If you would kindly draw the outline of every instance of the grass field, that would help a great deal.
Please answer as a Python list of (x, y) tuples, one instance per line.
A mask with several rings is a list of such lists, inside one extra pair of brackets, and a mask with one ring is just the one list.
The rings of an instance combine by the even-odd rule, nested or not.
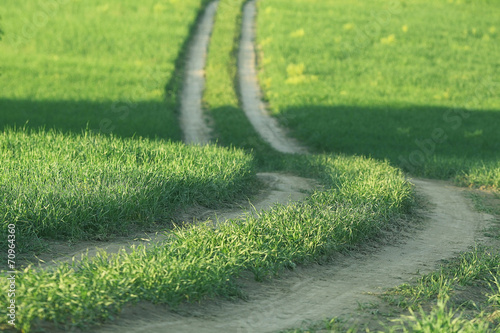
[[(321, 155), (299, 158), (293, 161), (295, 171), (318, 179), (326, 186), (325, 190), (312, 194), (305, 203), (277, 207), (256, 217), (249, 216), (244, 223), (230, 222), (217, 229), (203, 225), (173, 231), (166, 242), (147, 250), (139, 248), (129, 254), (108, 255), (86, 260), (72, 266), (63, 264), (49, 271), (27, 269), (17, 277), (16, 286), (22, 307), (18, 308), (17, 317), (19, 325), (26, 331), (37, 329), (40, 322), (51, 322), (64, 327), (87, 326), (114, 316), (125, 304), (139, 300), (147, 300), (175, 305), (182, 301), (237, 294), (235, 279), (244, 271), (252, 271), (258, 280), (299, 263), (313, 260), (375, 236), (398, 216), (408, 211), (412, 204), (412, 190), (399, 171), (385, 163), (363, 158)], [(112, 137), (85, 132), (81, 134), (65, 134), (53, 131), (34, 132), (27, 130), (7, 130), (3, 136), (2, 154), (7, 162), (2, 177), (10, 182), (3, 210), (10, 217), (17, 218), (16, 228), (26, 226), (21, 232), (34, 238), (43, 236), (90, 237), (123, 229), (123, 223), (153, 223), (155, 218), (164, 219), (171, 206), (198, 203), (210, 205), (235, 197), (251, 180), (254, 172), (252, 158), (238, 150), (213, 147), (189, 147), (157, 140)], [(232, 2), (221, 7), (213, 37), (207, 73), (206, 103), (219, 112), (223, 106), (231, 106), (226, 111), (239, 110), (234, 114), (250, 138), (255, 136), (240, 110), (233, 83), (235, 72), (229, 68), (220, 77), (211, 76), (226, 59), (230, 59), (238, 34), (239, 7)], [(224, 143), (249, 149), (261, 144), (263, 148), (254, 154), (261, 162), (273, 152), (258, 139), (247, 141), (234, 129), (225, 132)], [(277, 165), (287, 165), (280, 154), (272, 157)], [(232, 124), (227, 121), (218, 127), (220, 134)], [(223, 94), (217, 93), (216, 85), (225, 88), (229, 89)], [(39, 161), (35, 168), (29, 167), (31, 161)], [(25, 171), (18, 176), (14, 171), (20, 168)], [(223, 46), (228, 53), (219, 52)], [(377, 182), (384, 178), (382, 186)]]
[[(0, 134), (0, 214), (3, 218), (2, 238), (6, 240), (7, 224), (15, 223), (20, 250), (31, 249), (39, 239), (96, 239), (169, 221), (176, 209), (195, 204), (214, 207), (251, 191), (256, 170), (286, 171), (317, 179), (324, 187), (311, 193), (302, 203), (275, 206), (271, 210), (214, 228), (211, 223), (173, 229), (163, 242), (147, 248), (140, 246), (127, 253), (105, 254), (45, 270), (28, 267), (16, 276), (17, 327), (27, 333), (51, 324), (63, 329), (84, 328), (115, 318), (124, 306), (142, 300), (175, 306), (183, 302), (239, 295), (237, 280), (244, 272), (252, 272), (258, 281), (298, 264), (311, 262), (379, 236), (413, 208), (413, 190), (396, 164), (411, 172), (440, 178), (455, 177), (466, 184), (499, 186), (498, 133), (493, 130), (499, 102), (494, 98), (497, 31), (491, 12), (498, 7), (493, 1), (483, 1), (484, 9), (467, 2), (435, 3), (456, 14), (467, 23), (472, 9), (485, 18), (462, 37), (473, 42), (468, 50), (446, 53), (444, 40), (453, 46), (459, 25), (446, 20), (427, 2), (400, 2), (375, 38), (356, 41), (356, 34), (370, 18), (370, 12), (385, 7), (382, 1), (288, 1), (268, 0), (260, 2), (258, 27), (262, 69), (261, 82), (274, 113), (303, 140), (323, 154), (296, 156), (276, 153), (260, 139), (242, 113), (238, 97), (235, 64), (243, 0), (221, 0), (211, 40), (206, 73), (205, 106), (214, 119), (214, 130), (220, 146), (190, 147), (174, 142), (181, 137), (176, 118), (185, 47), (204, 1), (113, 1), (106, 3), (67, 1), (42, 10), (42, 2), (6, 3), (1, 12), (5, 51), (1, 55)], [(431, 146), (424, 140), (425, 163), (404, 165), (400, 158), (421, 148), (413, 140), (433, 138), (434, 129), (442, 127), (447, 139)], [(479, 279), (499, 265), (497, 256), (485, 264), (468, 255), (466, 262), (437, 274), (456, 273), (472, 265)], [(405, 285), (394, 292), (407, 304), (418, 304), (412, 296), (421, 287)], [(421, 23), (441, 25), (447, 34), (431, 35)], [(8, 302), (8, 284), (0, 285), (0, 303)], [(2, 306), (0, 330), (8, 311)], [(492, 307), (498, 306), (498, 295), (491, 298)], [(47, 21), (42, 25), (40, 13), (46, 11)], [(466, 113), (451, 109), (457, 102)], [(436, 277), (422, 277), (422, 286)], [(457, 73), (466, 77), (458, 87)], [(470, 99), (481, 102), (469, 109)], [(426, 49), (421, 43), (429, 43), (435, 50)], [(389, 46), (395, 59), (387, 58)]]
[(500, 100), (498, 96), (498, 69), (500, 28), (497, 14), (500, 9), (498, 1), (430, 1), (426, 0), (410, 1), (346, 1), (270, 0), (260, 2), (257, 28), (261, 70), (260, 81), (272, 112), (289, 128), (296, 137), (318, 151), (339, 152), (369, 156), (380, 159), (389, 159), (392, 163), (415, 175), (445, 179), (454, 178), (464, 185), (500, 187)]
[(175, 114), (179, 84), (182, 57), (187, 39), (205, 0), (165, 1), (113, 1), (106, 3), (99, 1), (61, 1), (47, 2), (29, 1), (19, 2), (7, 0), (3, 2), (0, 12), (4, 34), (0, 59), (1, 68), (0, 85), (0, 128), (9, 125), (54, 128), (67, 132), (79, 133), (86, 128), (99, 132), (124, 136), (158, 137), (179, 140), (181, 134)]
[[(426, 303), (426, 310), (402, 318), (398, 325), (389, 321), (390, 315), (381, 314), (379, 318), (384, 318), (387, 325), (385, 330), (396, 329), (406, 332), (440, 332), (444, 329), (452, 331), (462, 329), (466, 332), (490, 332), (498, 321), (495, 317), (498, 309), (498, 292), (495, 288), (494, 277), (498, 275), (498, 256), (482, 249), (464, 254), (450, 265), (444, 266), (442, 270), (421, 278), (416, 286), (402, 286), (403, 290), (414, 290), (414, 298), (410, 297), (411, 292), (407, 292), (407, 301), (414, 305)], [(236, 146), (251, 150), (259, 163), (260, 168), (300, 172), (304, 176), (319, 176), (314, 167), (303, 159), (271, 152), (269, 146), (258, 137), (241, 110), (235, 80), (236, 74), (234, 66), (239, 34), (240, 15), (239, 4), (227, 9), (222, 1), (212, 38), (206, 75), (207, 79), (207, 88), (204, 96), (209, 110), (215, 121), (215, 127), (219, 143)], [(433, 177), (447, 178), (454, 176), (466, 184), (498, 186), (498, 175), (494, 163), (480, 168), (482, 162), (477, 159), (472, 161), (473, 168), (467, 170), (463, 163), (470, 163), (464, 158), (447, 159), (447, 168), (440, 170), (444, 165), (435, 158), (433, 174), (428, 170), (426, 174)], [(294, 104), (302, 98), (307, 99), (317, 93), (317, 78), (303, 73), (294, 79), (305, 83), (289, 81), (290, 87), (286, 87), (282, 82), (275, 89), (283, 93), (280, 100), (277, 95), (274, 100), (287, 104)], [(295, 57), (301, 55), (305, 58), (311, 56), (310, 50), (317, 52), (320, 41), (314, 40), (315, 46), (304, 50), (301, 28), (289, 34), (282, 32), (273, 50), (277, 55), (280, 51), (280, 61), (284, 61), (284, 56)], [(312, 108), (308, 114), (306, 108), (297, 108), (296, 113), (304, 112), (296, 122), (297, 130), (302, 129), (305, 122), (308, 130), (321, 129), (320, 135), (326, 136), (330, 133), (328, 120), (334, 122), (337, 115), (331, 109), (323, 108), (324, 112), (319, 119), (311, 119), (319, 108)], [(297, 16), (307, 21), (306, 27), (323, 11), (317, 8), (326, 4), (317, 2), (293, 2), (314, 7), (302, 15), (295, 9), (283, 8), (291, 4), (282, 2), (279, 11), (278, 17), (291, 16), (289, 23), (295, 19), (295, 27), (298, 20)], [(270, 39), (275, 40), (277, 26), (271, 22), (275, 13), (271, 2), (261, 2), (260, 19), (269, 13), (263, 30), (269, 29)], [(355, 332), (356, 328), (337, 324), (336, 320), (304, 330), (296, 330), (292, 332), (311, 332), (329, 330), (337, 332)], [(261, 83), (265, 91), (269, 93), (274, 78), (268, 77), (266, 71), (271, 61), (263, 52), (261, 60), (262, 72)], [(373, 145), (380, 153), (379, 158), (391, 158), (402, 145), (397, 142), (393, 142), (390, 147)], [(368, 121), (354, 113), (345, 113), (342, 118), (353, 127), (361, 121), (365, 132)], [(381, 135), (389, 126), (387, 118), (377, 119), (374, 114), (369, 120), (374, 125), (382, 126), (375, 137), (370, 139), (380, 140)], [(369, 131), (365, 136), (354, 143), (348, 153), (359, 153), (358, 148), (365, 149), (370, 133)], [(472, 306), (468, 292), (475, 293), (482, 299), (475, 310), (465, 314), (460, 312)], [(489, 121), (497, 119), (493, 113), (492, 118), (476, 122), (477, 126), (488, 128), (490, 137), (495, 135), (495, 128)], [(428, 117), (431, 110), (424, 115), (417, 115), (407, 121), (417, 130), (416, 126), (423, 118)], [(297, 39), (293, 52), (286, 53), (279, 49)], [(427, 130), (437, 128), (433, 122), (437, 117), (422, 121)], [(402, 114), (391, 113), (400, 121), (411, 111), (401, 108)], [(488, 100), (494, 97), (490, 86), (478, 93), (485, 93)], [(497, 151), (493, 150), (493, 155), (484, 154), (486, 160), (498, 161)], [(438, 295), (442, 297), (454, 297), (446, 303), (441, 299), (433, 306)], [(445, 281), (450, 288), (441, 290), (439, 284), (434, 281)], [(411, 165), (412, 170), (407, 170), (418, 174), (424, 172)], [(452, 153), (461, 152), (462, 147), (455, 148), (451, 144)], [(462, 300), (455, 294), (455, 290), (463, 290)], [(292, 120), (282, 117), (285, 125), (289, 126)], [(350, 135), (344, 141), (357, 139)], [(325, 83), (323, 84), (324, 94), (328, 93)], [(380, 143), (388, 144), (387, 138)], [(401, 309), (408, 305), (400, 303)], [(390, 95), (385, 98), (389, 104)], [(494, 59), (490, 58), (490, 62), (494, 64)], [(293, 72), (293, 65), (288, 71)], [(473, 97), (478, 92), (473, 90)], [(393, 101), (397, 106), (400, 101)], [(423, 281), (432, 281), (435, 283), (427, 283)], [(329, 151), (337, 151), (330, 147)], [(481, 313), (479, 307), (486, 312)], [(440, 110), (447, 111), (443, 106)], [(323, 74), (328, 75), (326, 69)]]

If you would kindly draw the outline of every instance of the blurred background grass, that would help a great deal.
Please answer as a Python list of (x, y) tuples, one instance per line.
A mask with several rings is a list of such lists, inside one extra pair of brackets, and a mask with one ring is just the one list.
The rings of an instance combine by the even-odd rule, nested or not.
[(498, 75), (500, 54), (498, 17), (500, 3), (496, 1), (431, 1), (427, 0), (407, 1), (361, 0), (347, 1), (269, 0), (259, 2), (258, 29), (258, 42), (260, 50), (260, 81), (273, 114), (292, 130), (292, 134), (317, 151), (359, 154), (388, 160), (414, 175), (457, 180), (463, 185), (500, 187), (500, 100), (498, 96)]
[(0, 55), (1, 72), (0, 81), (0, 128), (8, 125), (55, 128), (65, 131), (79, 132), (86, 128), (107, 134), (112, 132), (122, 136), (142, 135), (180, 140), (181, 135), (175, 114), (180, 72), (176, 62), (181, 58), (191, 30), (201, 9), (207, 1), (203, 0), (163, 1), (113, 1), (105, 3), (97, 0), (49, 2), (28, 1), (20, 2), (8, 0), (3, 2), (0, 14), (3, 18), (2, 25), (5, 34)]

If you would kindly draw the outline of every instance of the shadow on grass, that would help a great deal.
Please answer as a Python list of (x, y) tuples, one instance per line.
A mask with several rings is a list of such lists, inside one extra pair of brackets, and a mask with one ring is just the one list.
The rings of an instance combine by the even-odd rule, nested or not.
[(141, 137), (169, 139), (176, 141), (181, 140), (181, 133), (175, 112), (176, 108), (175, 104), (167, 101), (163, 102), (147, 101), (134, 102), (120, 101), (116, 102), (66, 101), (44, 101), (0, 99), (0, 128), (13, 127), (19, 128), (24, 127), (35, 129), (40, 128), (55, 129), (65, 133), (71, 132), (79, 134), (88, 129), (94, 132), (105, 134), (112, 134), (122, 137), (142, 136)]
[(391, 107), (315, 106), (311, 105), (283, 110), (280, 117), (282, 124), (291, 129), (294, 136), (319, 152), (330, 152), (370, 156), (379, 159), (387, 159), (393, 164), (399, 166), (413, 174), (439, 178), (450, 178), (474, 166), (491, 163), (498, 165), (500, 161), (500, 110), (470, 110), (425, 106)]
[(233, 106), (222, 106), (209, 110), (215, 122), (214, 127), (214, 137), (218, 144), (227, 147), (235, 147), (244, 149), (253, 154), (259, 167), (264, 170), (280, 169), (279, 165), (282, 154), (276, 151), (266, 142), (262, 139), (252, 126), (241, 109)]

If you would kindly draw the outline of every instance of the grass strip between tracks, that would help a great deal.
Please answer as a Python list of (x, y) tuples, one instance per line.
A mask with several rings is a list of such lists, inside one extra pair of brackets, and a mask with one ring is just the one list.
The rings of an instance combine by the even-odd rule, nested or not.
[(259, 136), (246, 117), (240, 105), (237, 83), (237, 54), (241, 31), (242, 6), (247, 1), (241, 0), (220, 0), (207, 56), (206, 75), (206, 87), (203, 98), (207, 110), (214, 121), (214, 133), (218, 143), (225, 146), (235, 146), (252, 152), (260, 169), (273, 170), (281, 168), (283, 155), (277, 152)]

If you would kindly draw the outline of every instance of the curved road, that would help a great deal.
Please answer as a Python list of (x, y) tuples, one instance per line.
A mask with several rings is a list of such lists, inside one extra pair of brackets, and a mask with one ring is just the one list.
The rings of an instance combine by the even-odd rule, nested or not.
[[(344, 258), (334, 265), (301, 267), (267, 283), (257, 283), (250, 280), (246, 281), (244, 289), (249, 296), (247, 300), (228, 301), (220, 300), (205, 302), (200, 305), (183, 305), (180, 310), (173, 312), (162, 306), (143, 304), (125, 310), (117, 322), (101, 327), (98, 332), (215, 332), (272, 332), (299, 326), (305, 320), (317, 320), (355, 313), (359, 303), (377, 301), (371, 294), (382, 291), (408, 281), (415, 277), (415, 272), (425, 273), (434, 270), (442, 259), (454, 256), (457, 252), (466, 250), (479, 238), (480, 231), (490, 223), (487, 215), (474, 212), (460, 189), (439, 181), (412, 179), (417, 191), (433, 204), (431, 211), (424, 214), (426, 218), (422, 228), (418, 228), (411, 237), (400, 244), (382, 247), (370, 254)], [(290, 153), (304, 153), (306, 149), (286, 137), (285, 133), (265, 111), (260, 99), (255, 67), (255, 52), (253, 44), (253, 22), (255, 14), (255, 1), (250, 1), (244, 8), (242, 43), (239, 55), (239, 67), (243, 106), (248, 117), (257, 131), (279, 151)], [(200, 81), (204, 60), (204, 54), (215, 10), (215, 3), (208, 8), (198, 33), (190, 61), (187, 81)], [(208, 130), (203, 120), (200, 103), (200, 112), (191, 113), (184, 107), (182, 117), (187, 143), (208, 143)], [(193, 106), (198, 107), (202, 92), (198, 84), (186, 84), (186, 96), (193, 96)]]

